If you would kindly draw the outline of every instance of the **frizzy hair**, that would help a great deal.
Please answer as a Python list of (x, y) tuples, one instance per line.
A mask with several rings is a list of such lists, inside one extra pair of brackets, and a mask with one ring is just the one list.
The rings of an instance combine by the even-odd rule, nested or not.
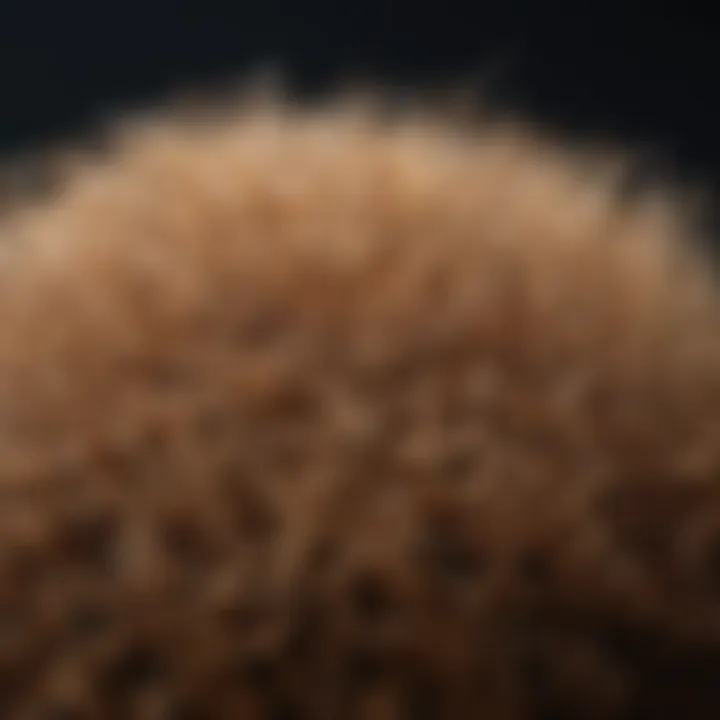
[(354, 104), (309, 109), (260, 104), (183, 123), (162, 115), (127, 126), (100, 154), (71, 160), (44, 197), (12, 202), (0, 225), (0, 710), (2, 718), (461, 720), (717, 718), (720, 711), (720, 335), (717, 287), (709, 259), (670, 194), (627, 200), (602, 160), (517, 123), (456, 123), (420, 113), (390, 116)]

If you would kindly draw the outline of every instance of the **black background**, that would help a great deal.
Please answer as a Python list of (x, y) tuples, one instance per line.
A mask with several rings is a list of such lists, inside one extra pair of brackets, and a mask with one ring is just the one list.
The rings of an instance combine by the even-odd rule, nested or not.
[(591, 2), (559, 3), (525, 0), (416, 3), (300, 0), (211, 3), (100, 3), (79, 7), (68, 3), (7, 0), (0, 10), (0, 152), (11, 151), (63, 136), (125, 107), (146, 106), (174, 91), (243, 76), (271, 62), (282, 67), (297, 90), (327, 89), (351, 76), (416, 88), (480, 77), (511, 106), (557, 128), (651, 146), (667, 160), (700, 175), (712, 187), (720, 180), (720, 107), (716, 101), (720, 35), (711, 4), (705, 11), (687, 4), (642, 6), (632, 2)]

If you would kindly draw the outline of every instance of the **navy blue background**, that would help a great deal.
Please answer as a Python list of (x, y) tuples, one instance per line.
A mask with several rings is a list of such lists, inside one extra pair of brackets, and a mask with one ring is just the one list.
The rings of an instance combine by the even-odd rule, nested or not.
[(548, 0), (438, 1), (432, 3), (364, 0), (264, 0), (217, 3), (197, 2), (95, 3), (86, 7), (56, 1), (8, 0), (0, 8), (0, 151), (13, 150), (62, 136), (103, 117), (116, 108), (146, 104), (173, 91), (242, 75), (272, 60), (284, 67), (297, 89), (323, 89), (350, 75), (415, 86), (482, 76), (514, 106), (559, 127), (633, 141), (648, 141), (670, 159), (701, 173), (713, 183), (720, 178), (720, 105), (716, 102), (720, 36), (711, 6), (706, 11), (679, 4), (675, 8), (653, 3), (649, 9), (626, 1), (553, 3)]

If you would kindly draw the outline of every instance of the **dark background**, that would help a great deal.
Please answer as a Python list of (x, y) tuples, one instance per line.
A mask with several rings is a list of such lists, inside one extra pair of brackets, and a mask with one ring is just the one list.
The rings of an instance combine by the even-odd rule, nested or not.
[(70, 3), (5, 0), (0, 11), (0, 153), (63, 137), (127, 107), (143, 107), (178, 90), (245, 75), (272, 61), (282, 67), (296, 89), (306, 92), (325, 89), (352, 76), (413, 88), (483, 77), (494, 95), (513, 108), (560, 129), (649, 146), (664, 158), (715, 186), (720, 178), (720, 107), (716, 101), (720, 35), (712, 4), (704, 11), (686, 4), (641, 6), (632, 2), (553, 2), (509, 0), (423, 3), (287, 0), (228, 1), (227, 7), (210, 3), (102, 3), (74, 8)]

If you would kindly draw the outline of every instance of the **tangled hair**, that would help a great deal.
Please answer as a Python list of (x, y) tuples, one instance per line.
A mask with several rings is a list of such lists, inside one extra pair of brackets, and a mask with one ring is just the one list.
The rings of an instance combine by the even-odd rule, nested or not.
[(339, 106), (335, 109), (249, 108), (216, 122), (142, 122), (116, 139), (112, 151), (76, 163), (51, 196), (3, 215), (0, 237), (0, 716), (16, 719), (262, 720), (642, 720), (720, 717), (720, 334), (717, 284), (705, 255), (669, 199), (625, 200), (599, 162), (525, 129), (499, 124), (470, 128), (418, 116), (390, 118)]

